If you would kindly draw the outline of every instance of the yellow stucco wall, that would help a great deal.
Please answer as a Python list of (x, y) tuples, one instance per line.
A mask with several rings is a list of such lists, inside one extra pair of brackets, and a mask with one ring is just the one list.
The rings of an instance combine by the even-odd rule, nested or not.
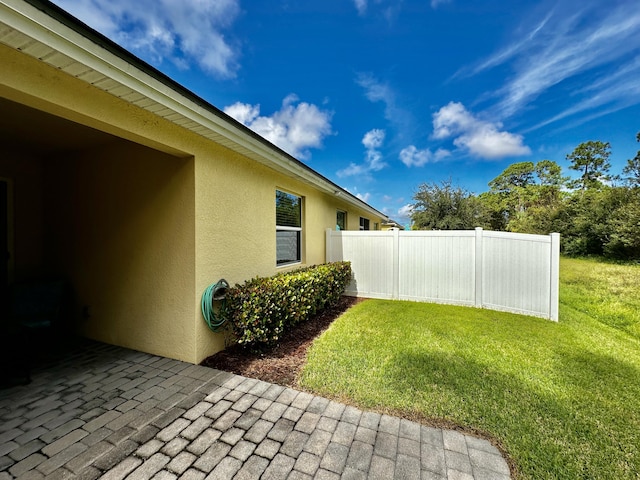
[[(325, 232), (327, 228), (335, 228), (337, 209), (348, 211), (349, 229), (358, 229), (360, 216), (370, 218), (372, 227), (374, 221), (381, 222), (362, 210), (356, 209), (336, 196), (328, 195), (307, 184), (285, 176), (257, 163), (222, 148), (213, 146), (208, 152), (210, 159), (196, 163), (196, 208), (197, 294), (201, 294), (208, 285), (223, 277), (232, 285), (256, 276), (269, 276), (281, 271), (325, 262)], [(302, 264), (281, 268), (276, 267), (275, 190), (281, 190), (303, 197)], [(196, 325), (197, 353), (203, 358), (224, 347), (222, 335), (211, 335), (203, 321), (197, 320)]]
[(73, 282), (78, 303), (80, 332), (89, 337), (110, 343), (191, 361), (194, 357), (194, 331), (185, 320), (193, 317), (195, 313), (190, 300), (193, 294), (195, 273), (193, 160), (176, 158), (127, 142), (118, 143), (80, 152), (47, 164), (46, 210), (47, 258), (56, 264), (51, 270), (65, 273)]
[(111, 134), (124, 140), (57, 158), (55, 162), (44, 162), (47, 178), (56, 180), (43, 189), (46, 199), (47, 259), (57, 261), (56, 269), (69, 271), (78, 293), (79, 308), (88, 304), (90, 317), (83, 322), (82, 330), (92, 338), (196, 363), (224, 347), (224, 336), (208, 331), (200, 312), (200, 298), (206, 286), (224, 277), (232, 284), (276, 273), (275, 192), (277, 188), (303, 197), (303, 266), (325, 262), (325, 229), (335, 227), (337, 209), (347, 210), (348, 228), (358, 230), (360, 215), (369, 218), (372, 224), (382, 221), (351, 206), (341, 198), (324, 193), (301, 181), (295, 180), (166, 121), (24, 55), (0, 45), (0, 64), (7, 66), (0, 78), (0, 96)]

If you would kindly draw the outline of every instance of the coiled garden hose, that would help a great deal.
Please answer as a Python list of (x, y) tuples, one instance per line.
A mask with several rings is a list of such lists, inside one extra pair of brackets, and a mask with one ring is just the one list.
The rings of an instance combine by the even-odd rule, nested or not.
[[(203, 293), (201, 303), (202, 313), (206, 323), (213, 332), (218, 332), (223, 326), (226, 323), (227, 319), (225, 308), (225, 296), (229, 285), (226, 280), (220, 279), (219, 281), (208, 286)], [(214, 309), (213, 304), (214, 301), (221, 301), (217, 316)]]

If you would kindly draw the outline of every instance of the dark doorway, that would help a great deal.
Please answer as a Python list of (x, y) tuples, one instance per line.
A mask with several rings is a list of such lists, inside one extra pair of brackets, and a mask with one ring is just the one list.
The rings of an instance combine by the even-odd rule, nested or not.
[(8, 237), (9, 230), (8, 223), (9, 216), (8, 212), (9, 204), (9, 194), (8, 181), (0, 178), (0, 292), (3, 296), (3, 299), (8, 286), (9, 278), (9, 263), (10, 257)]

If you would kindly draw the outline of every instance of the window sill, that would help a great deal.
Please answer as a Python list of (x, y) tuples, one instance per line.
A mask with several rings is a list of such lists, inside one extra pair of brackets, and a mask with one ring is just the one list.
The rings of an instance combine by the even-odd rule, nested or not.
[(276, 265), (277, 270), (278, 269), (283, 269), (289, 267), (294, 267), (302, 265), (302, 263), (301, 261), (297, 261), (295, 262), (291, 262), (279, 264)]

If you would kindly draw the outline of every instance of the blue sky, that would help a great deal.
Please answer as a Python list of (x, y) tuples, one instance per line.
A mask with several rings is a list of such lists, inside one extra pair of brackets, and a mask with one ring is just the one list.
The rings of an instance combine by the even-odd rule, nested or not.
[(532, 2), (528, 0), (276, 0), (56, 0), (54, 2), (327, 177), (398, 221), (406, 224), (408, 207), (420, 183), (452, 179), (454, 183), (478, 194), (488, 189), (487, 184), (513, 162), (552, 159), (567, 169), (566, 157), (581, 141), (600, 140), (612, 143), (612, 173), (618, 173), (640, 148), (635, 137), (640, 128), (640, 9), (636, 0), (569, 0)]

